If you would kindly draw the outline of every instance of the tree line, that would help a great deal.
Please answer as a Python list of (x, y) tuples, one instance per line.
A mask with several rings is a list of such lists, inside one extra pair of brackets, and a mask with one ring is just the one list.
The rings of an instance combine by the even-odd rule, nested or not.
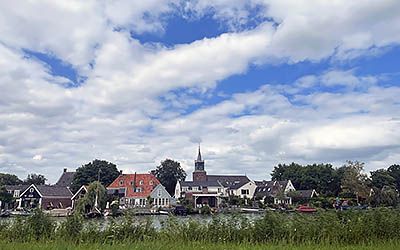
[(273, 180), (281, 181), (290, 179), (297, 190), (306, 190), (315, 189), (321, 195), (327, 197), (336, 197), (353, 198), (360, 202), (369, 203), (372, 205), (387, 205), (392, 206), (396, 205), (400, 202), (399, 198), (400, 182), (400, 165), (396, 164), (390, 166), (386, 169), (380, 169), (370, 172), (370, 176), (364, 173), (365, 164), (358, 161), (348, 161), (343, 166), (336, 168), (329, 164), (317, 164), (301, 165), (296, 163), (286, 164), (280, 164), (275, 167), (271, 174)]

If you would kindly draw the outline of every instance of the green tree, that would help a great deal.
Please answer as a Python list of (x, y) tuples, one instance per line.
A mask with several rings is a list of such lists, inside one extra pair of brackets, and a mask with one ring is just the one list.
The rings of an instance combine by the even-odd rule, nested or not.
[(289, 165), (281, 164), (275, 167), (271, 175), (273, 180), (282, 181), (287, 180), (291, 180), (296, 189), (301, 190), (315, 189), (318, 192), (324, 195), (337, 195), (340, 191), (340, 177), (336, 169), (330, 164), (315, 164), (303, 166), (294, 162)]
[(155, 175), (161, 183), (166, 189), (172, 197), (174, 195), (175, 187), (178, 181), (184, 181), (186, 177), (186, 174), (182, 167), (181, 167), (179, 162), (169, 159), (165, 159), (167, 160), (162, 161), (160, 165), (156, 168), (155, 173)]
[(0, 186), (9, 185), (17, 185), (22, 184), (22, 182), (17, 176), (12, 174), (0, 173)]
[(399, 194), (396, 189), (392, 186), (385, 186), (380, 189), (376, 188), (373, 189), (373, 193), (371, 197), (370, 198), (370, 204), (374, 206), (393, 206), (393, 207), (398, 205), (400, 200), (399, 198)]
[(397, 190), (400, 190), (400, 165), (398, 164), (394, 164), (389, 167), (387, 171), (388, 171), (388, 172), (395, 180)]
[(11, 203), (13, 201), (13, 197), (12, 194), (8, 193), (8, 192), (4, 186), (2, 188), (0, 185), (0, 200), (3, 204), (6, 203)]
[(119, 176), (119, 172), (116, 165), (112, 163), (108, 162), (104, 160), (95, 160), (82, 166), (77, 169), (72, 182), (71, 188), (74, 193), (83, 185), (87, 185), (92, 182), (96, 181), (99, 179), (101, 184), (107, 187), (110, 184)]
[(364, 163), (356, 161), (348, 161), (342, 168), (344, 169), (343, 176), (341, 182), (342, 192), (345, 193), (354, 195), (359, 202), (359, 198), (366, 198), (369, 194), (369, 190), (367, 184), (367, 175), (362, 172), (364, 167)]
[(97, 181), (93, 181), (95, 182), (90, 183), (88, 187), (87, 192), (78, 202), (77, 209), (79, 213), (86, 213), (96, 206), (96, 196), (97, 198), (97, 208), (101, 211), (105, 209), (107, 201), (107, 191), (105, 187), (99, 182)]
[(378, 189), (381, 189), (386, 186), (386, 187), (390, 187), (395, 188), (396, 186), (396, 181), (394, 177), (390, 175), (390, 174), (387, 170), (383, 169), (379, 169), (375, 171), (373, 171), (372, 170), (371, 175), (370, 177), (372, 186)]
[(29, 174), (26, 180), (24, 180), (24, 183), (28, 185), (34, 184), (37, 185), (44, 185), (47, 179), (46, 179), (44, 175), (38, 174)]

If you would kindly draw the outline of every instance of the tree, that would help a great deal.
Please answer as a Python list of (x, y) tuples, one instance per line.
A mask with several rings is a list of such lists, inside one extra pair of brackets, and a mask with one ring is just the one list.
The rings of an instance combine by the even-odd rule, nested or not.
[(108, 162), (104, 160), (97, 160), (97, 159), (87, 164), (82, 166), (77, 169), (72, 182), (71, 188), (74, 193), (83, 185), (87, 185), (92, 182), (96, 181), (99, 179), (101, 184), (107, 187), (110, 184), (119, 176), (119, 172), (115, 164)]
[(17, 185), (22, 184), (22, 182), (17, 176), (12, 174), (0, 173), (0, 186), (9, 185)]
[(394, 177), (390, 175), (390, 174), (387, 170), (383, 169), (379, 169), (375, 171), (372, 171), (371, 174), (371, 180), (372, 186), (378, 189), (381, 189), (386, 186), (386, 187), (390, 187), (395, 188), (396, 186), (396, 181)]
[(47, 179), (46, 179), (44, 175), (38, 174), (29, 174), (24, 182), (24, 183), (29, 185), (33, 184), (38, 185), (44, 185)]
[(358, 202), (360, 197), (365, 198), (369, 195), (367, 183), (367, 178), (366, 174), (362, 173), (364, 167), (364, 163), (356, 161), (355, 162), (351, 161), (347, 161), (347, 162), (342, 168), (344, 169), (343, 176), (341, 182), (342, 188), (342, 192), (345, 193), (354, 195)]
[(370, 197), (370, 201), (371, 205), (376, 206), (397, 206), (399, 202), (399, 194), (395, 188), (391, 186), (385, 186), (380, 189), (376, 188), (372, 189), (374, 190), (372, 196)]
[(397, 190), (400, 190), (400, 165), (398, 164), (394, 164), (389, 167), (387, 171), (388, 171), (388, 172), (395, 180)]
[(162, 161), (155, 171), (155, 175), (161, 183), (166, 189), (172, 197), (174, 195), (175, 187), (178, 181), (184, 181), (186, 177), (186, 174), (182, 167), (181, 167), (179, 162), (169, 159), (165, 159), (167, 160)]
[(8, 192), (5, 187), (1, 187), (0, 185), (0, 201), (3, 203), (8, 203), (12, 202), (13, 198), (12, 194), (8, 193)]
[(97, 208), (101, 211), (105, 209), (107, 201), (107, 193), (106, 189), (100, 182), (96, 181), (93, 182), (88, 185), (87, 193), (78, 201), (77, 210), (81, 213), (86, 213), (96, 206), (96, 195), (97, 197)]
[(336, 169), (330, 164), (315, 164), (303, 166), (294, 162), (289, 165), (281, 164), (275, 167), (271, 175), (273, 180), (282, 181), (291, 180), (296, 189), (301, 190), (305, 190), (314, 189), (318, 192), (324, 195), (337, 195), (340, 190), (340, 178)]

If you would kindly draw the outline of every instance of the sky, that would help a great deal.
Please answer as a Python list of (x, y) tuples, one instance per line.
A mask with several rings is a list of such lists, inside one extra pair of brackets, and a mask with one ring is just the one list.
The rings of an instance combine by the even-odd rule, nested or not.
[(200, 142), (207, 172), (211, 174), (245, 174), (254, 180), (269, 179), (274, 166), (280, 163), (330, 163), (339, 168), (348, 160), (364, 161), (366, 172), (400, 163), (400, 0), (361, 0), (357, 1), (335, 0), (212, 0), (184, 1), (178, 0), (52, 1), (48, 0), (28, 1), (15, 0), (0, 2), (0, 172), (13, 173), (24, 179), (29, 173), (43, 174), (54, 184), (64, 168), (72, 170), (95, 159), (111, 161), (126, 173), (147, 172), (168, 158), (179, 161), (190, 177)]

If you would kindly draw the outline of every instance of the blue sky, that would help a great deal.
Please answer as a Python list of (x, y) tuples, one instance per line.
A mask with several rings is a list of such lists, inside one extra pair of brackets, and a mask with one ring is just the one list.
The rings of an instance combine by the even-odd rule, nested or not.
[(201, 141), (207, 170), (211, 173), (247, 174), (253, 178), (267, 179), (275, 164), (291, 162), (307, 163), (328, 162), (340, 167), (346, 160), (359, 160), (366, 163), (366, 172), (400, 162), (400, 138), (397, 132), (400, 127), (399, 97), (400, 91), (400, 37), (399, 2), (388, 0), (375, 2), (278, 1), (273, 0), (227, 1), (126, 1), (120, 0), (101, 5), (96, 1), (60, 3), (1, 3), (0, 54), (2, 100), (0, 104), (0, 172), (11, 172), (23, 177), (32, 172), (49, 173), (49, 181), (53, 182), (63, 167), (73, 169), (96, 158), (112, 161), (126, 172), (147, 172), (168, 157), (178, 160), (188, 172), (192, 171), (197, 144)]

